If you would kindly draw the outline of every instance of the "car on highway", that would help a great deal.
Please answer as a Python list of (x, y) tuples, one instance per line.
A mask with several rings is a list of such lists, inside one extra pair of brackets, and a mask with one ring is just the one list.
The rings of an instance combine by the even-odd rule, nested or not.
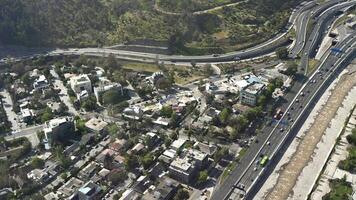
[(219, 57), (221, 55), (219, 54), (214, 54), (211, 56), (215, 57)]
[(269, 157), (265, 155), (265, 157), (264, 155), (260, 162), (260, 165), (263, 167), (266, 165), (269, 159)]

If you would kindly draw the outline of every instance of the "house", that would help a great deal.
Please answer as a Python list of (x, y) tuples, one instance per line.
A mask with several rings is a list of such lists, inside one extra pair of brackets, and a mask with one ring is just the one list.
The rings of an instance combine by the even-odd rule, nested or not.
[(49, 177), (49, 174), (45, 171), (41, 169), (35, 169), (33, 170), (28, 173), (27, 174), (27, 178), (31, 179), (38, 182), (42, 182), (43, 181)]
[(240, 101), (242, 104), (246, 104), (251, 106), (255, 106), (259, 97), (262, 93), (265, 88), (265, 84), (256, 82), (253, 82), (253, 83), (247, 86), (241, 90), (240, 95)]
[(77, 99), (81, 100), (80, 99), (84, 98), (92, 93), (92, 87), (91, 82), (88, 76), (89, 75), (84, 74), (80, 75), (71, 77), (70, 82), (71, 89), (76, 93)]
[(132, 149), (128, 151), (128, 154), (135, 153), (139, 153), (146, 147), (141, 143), (137, 143)]
[(148, 176), (140, 176), (136, 181), (136, 182), (133, 186), (132, 188), (137, 192), (143, 194), (144, 191), (148, 189), (152, 184), (152, 182)]
[(53, 143), (54, 142), (62, 142), (66, 141), (71, 138), (72, 134), (75, 132), (75, 128), (74, 121), (73, 117), (61, 117), (63, 118), (58, 118), (50, 120), (45, 123), (45, 127), (43, 130), (45, 134), (45, 138), (47, 142), (48, 140), (49, 145)]
[(146, 191), (142, 197), (142, 200), (168, 200), (172, 199), (178, 190), (179, 186), (180, 186), (179, 182), (175, 181), (175, 180), (170, 178), (166, 176), (163, 176), (162, 178), (158, 180), (159, 182), (157, 186), (152, 186)]
[(141, 119), (143, 115), (143, 110), (138, 107), (131, 107), (129, 108), (125, 108), (123, 111), (123, 116), (126, 118), (130, 119), (139, 120)]
[(127, 142), (127, 140), (123, 139), (115, 139), (115, 141), (109, 144), (109, 148), (117, 152), (120, 152), (124, 147)]
[(202, 152), (210, 156), (214, 155), (217, 150), (217, 146), (212, 144), (207, 144), (200, 142), (196, 142), (193, 146), (198, 149)]
[(95, 95), (98, 102), (100, 101), (102, 94), (106, 92), (107, 91), (114, 89), (118, 91), (119, 91), (120, 94), (123, 95), (123, 88), (120, 83), (113, 83), (108, 80), (109, 79), (104, 78), (100, 78), (99, 81), (99, 85), (98, 87), (94, 87), (94, 95)]
[(63, 197), (70, 197), (75, 191), (81, 187), (84, 183), (83, 181), (75, 177), (73, 177), (70, 179), (57, 190), (57, 194), (58, 192), (61, 197), (63, 198), (60, 199), (64, 199)]
[(85, 126), (91, 131), (95, 133), (103, 133), (104, 128), (109, 124), (101, 119), (97, 118), (93, 118), (91, 119), (85, 123)]
[(136, 200), (140, 199), (140, 197), (141, 195), (137, 192), (131, 188), (130, 188), (126, 190), (122, 193), (122, 195), (119, 200)]
[(89, 181), (80, 188), (79, 187), (78, 191), (68, 198), (68, 200), (95, 200), (99, 198), (99, 194), (102, 190), (100, 186), (96, 184), (92, 181)]
[(44, 75), (41, 75), (34, 81), (33, 86), (34, 90), (38, 90), (47, 88), (49, 85), (48, 81)]
[(82, 179), (88, 179), (95, 174), (95, 172), (99, 165), (95, 162), (93, 161), (91, 162), (86, 166), (78, 173), (78, 177)]
[(28, 122), (32, 119), (35, 115), (32, 109), (24, 108), (26, 109), (21, 109), (21, 114), (23, 121), (27, 123)]
[(183, 147), (187, 140), (185, 139), (180, 138), (174, 141), (173, 142), (170, 147), (172, 147), (170, 148), (176, 151), (180, 151)]

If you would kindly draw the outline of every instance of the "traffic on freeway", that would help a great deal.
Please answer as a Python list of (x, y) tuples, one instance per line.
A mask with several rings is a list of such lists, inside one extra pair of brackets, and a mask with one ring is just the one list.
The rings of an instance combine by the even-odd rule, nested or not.
[[(226, 199), (232, 195), (236, 195), (232, 199), (236, 199), (237, 194), (243, 194), (249, 191), (249, 189), (254, 183), (262, 171), (263, 168), (261, 164), (262, 159), (267, 160), (273, 159), (274, 152), (279, 147), (282, 142), (277, 142), (283, 138), (282, 135), (287, 135), (287, 132), (295, 122), (297, 117), (300, 113), (305, 111), (306, 104), (309, 100), (324, 84), (324, 80), (333, 72), (333, 68), (341, 66), (342, 65), (335, 60), (341, 56), (342, 58), (353, 56), (352, 51), (344, 54), (336, 54), (330, 51), (328, 55), (323, 57), (324, 61), (320, 69), (326, 71), (318, 71), (316, 75), (306, 83), (299, 95), (299, 97), (295, 97), (292, 95), (286, 96), (287, 103), (281, 106), (283, 113), (283, 117), (277, 121), (277, 125), (265, 127), (261, 134), (256, 139), (238, 165), (231, 173), (229, 177), (219, 186), (215, 190), (211, 199), (221, 199), (222, 195)], [(354, 1), (343, 4), (338, 4), (325, 12), (321, 12), (324, 19), (328, 18), (335, 19), (333, 16), (337, 13), (339, 9), (354, 5)], [(348, 37), (347, 39), (337, 45), (337, 48), (341, 49), (345, 52), (349, 51), (349, 48), (353, 48), (352, 43), (353, 45), (353, 37)], [(297, 81), (290, 93), (293, 94), (297, 93), (303, 84), (303, 81)], [(318, 32), (325, 32), (328, 28), (328, 26), (321, 26), (320, 24), (316, 26), (318, 30), (314, 35), (312, 33), (311, 38), (315, 38)], [(312, 45), (307, 45), (305, 52), (311, 52)], [(305, 59), (309, 59), (308, 55)], [(320, 38), (316, 43), (319, 42)], [(333, 65), (332, 67), (328, 65)]]

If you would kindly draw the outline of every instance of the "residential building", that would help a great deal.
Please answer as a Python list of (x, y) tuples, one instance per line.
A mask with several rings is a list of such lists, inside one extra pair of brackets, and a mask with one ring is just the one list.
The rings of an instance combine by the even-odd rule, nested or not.
[(185, 158), (180, 158), (178, 157), (172, 161), (169, 167), (169, 173), (172, 178), (186, 184), (190, 183), (196, 175), (197, 173), (197, 169), (192, 162)]
[(98, 102), (99, 102), (103, 93), (112, 89), (114, 89), (120, 92), (121, 95), (123, 95), (123, 88), (120, 83), (113, 83), (108, 80), (105, 78), (100, 78), (99, 86), (98, 87), (94, 87), (94, 95), (95, 95)]
[(184, 145), (187, 140), (185, 139), (180, 138), (174, 141), (173, 142), (170, 147), (172, 147), (170, 148), (176, 151), (178, 151), (182, 149)]
[(91, 82), (88, 76), (89, 75), (83, 74), (81, 75), (75, 76), (70, 79), (70, 84), (71, 88), (76, 94), (78, 99), (80, 99), (84, 98), (92, 93), (92, 87)]
[(66, 141), (71, 138), (72, 135), (75, 131), (75, 126), (73, 117), (61, 117), (63, 118), (58, 118), (50, 120), (45, 123), (45, 127), (43, 130), (45, 134), (45, 137), (49, 144), (51, 144), (58, 141), (61, 142)]
[(97, 118), (93, 118), (91, 119), (85, 123), (85, 126), (91, 131), (95, 133), (103, 133), (104, 129), (104, 128), (109, 124), (101, 119)]
[(34, 90), (38, 90), (43, 89), (48, 87), (49, 85), (48, 81), (44, 75), (41, 75), (34, 81), (33, 86)]
[(261, 94), (265, 88), (265, 85), (262, 83), (253, 82), (253, 83), (247, 86), (241, 90), (240, 95), (240, 102), (251, 106), (255, 106), (257, 103), (258, 98)]
[(80, 188), (79, 187), (78, 191), (68, 198), (68, 200), (94, 200), (99, 199), (99, 194), (102, 190), (100, 186), (96, 184), (92, 181), (89, 181)]
[(194, 163), (195, 167), (198, 167), (196, 168), (200, 169), (204, 167), (205, 167), (208, 161), (208, 155), (198, 150), (194, 149), (189, 149), (186, 153), (186, 155), (185, 155), (187, 159)]
[(27, 174), (27, 176), (28, 178), (38, 182), (40, 182), (44, 180), (49, 177), (49, 174), (45, 171), (41, 169), (35, 169), (31, 171)]
[(152, 186), (146, 191), (142, 197), (142, 200), (169, 200), (173, 198), (177, 191), (180, 185), (177, 181), (166, 176), (163, 176), (162, 178), (158, 180), (159, 182), (157, 186)]
[(123, 111), (123, 116), (126, 118), (130, 119), (139, 120), (141, 119), (143, 115), (143, 110), (138, 107), (131, 107), (129, 108), (125, 108)]

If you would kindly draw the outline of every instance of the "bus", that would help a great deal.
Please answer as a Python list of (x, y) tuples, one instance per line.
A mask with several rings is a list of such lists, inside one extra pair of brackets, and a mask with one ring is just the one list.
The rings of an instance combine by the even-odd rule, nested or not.
[(267, 156), (265, 156), (261, 159), (260, 164), (263, 168), (267, 163), (269, 159), (269, 157)]

